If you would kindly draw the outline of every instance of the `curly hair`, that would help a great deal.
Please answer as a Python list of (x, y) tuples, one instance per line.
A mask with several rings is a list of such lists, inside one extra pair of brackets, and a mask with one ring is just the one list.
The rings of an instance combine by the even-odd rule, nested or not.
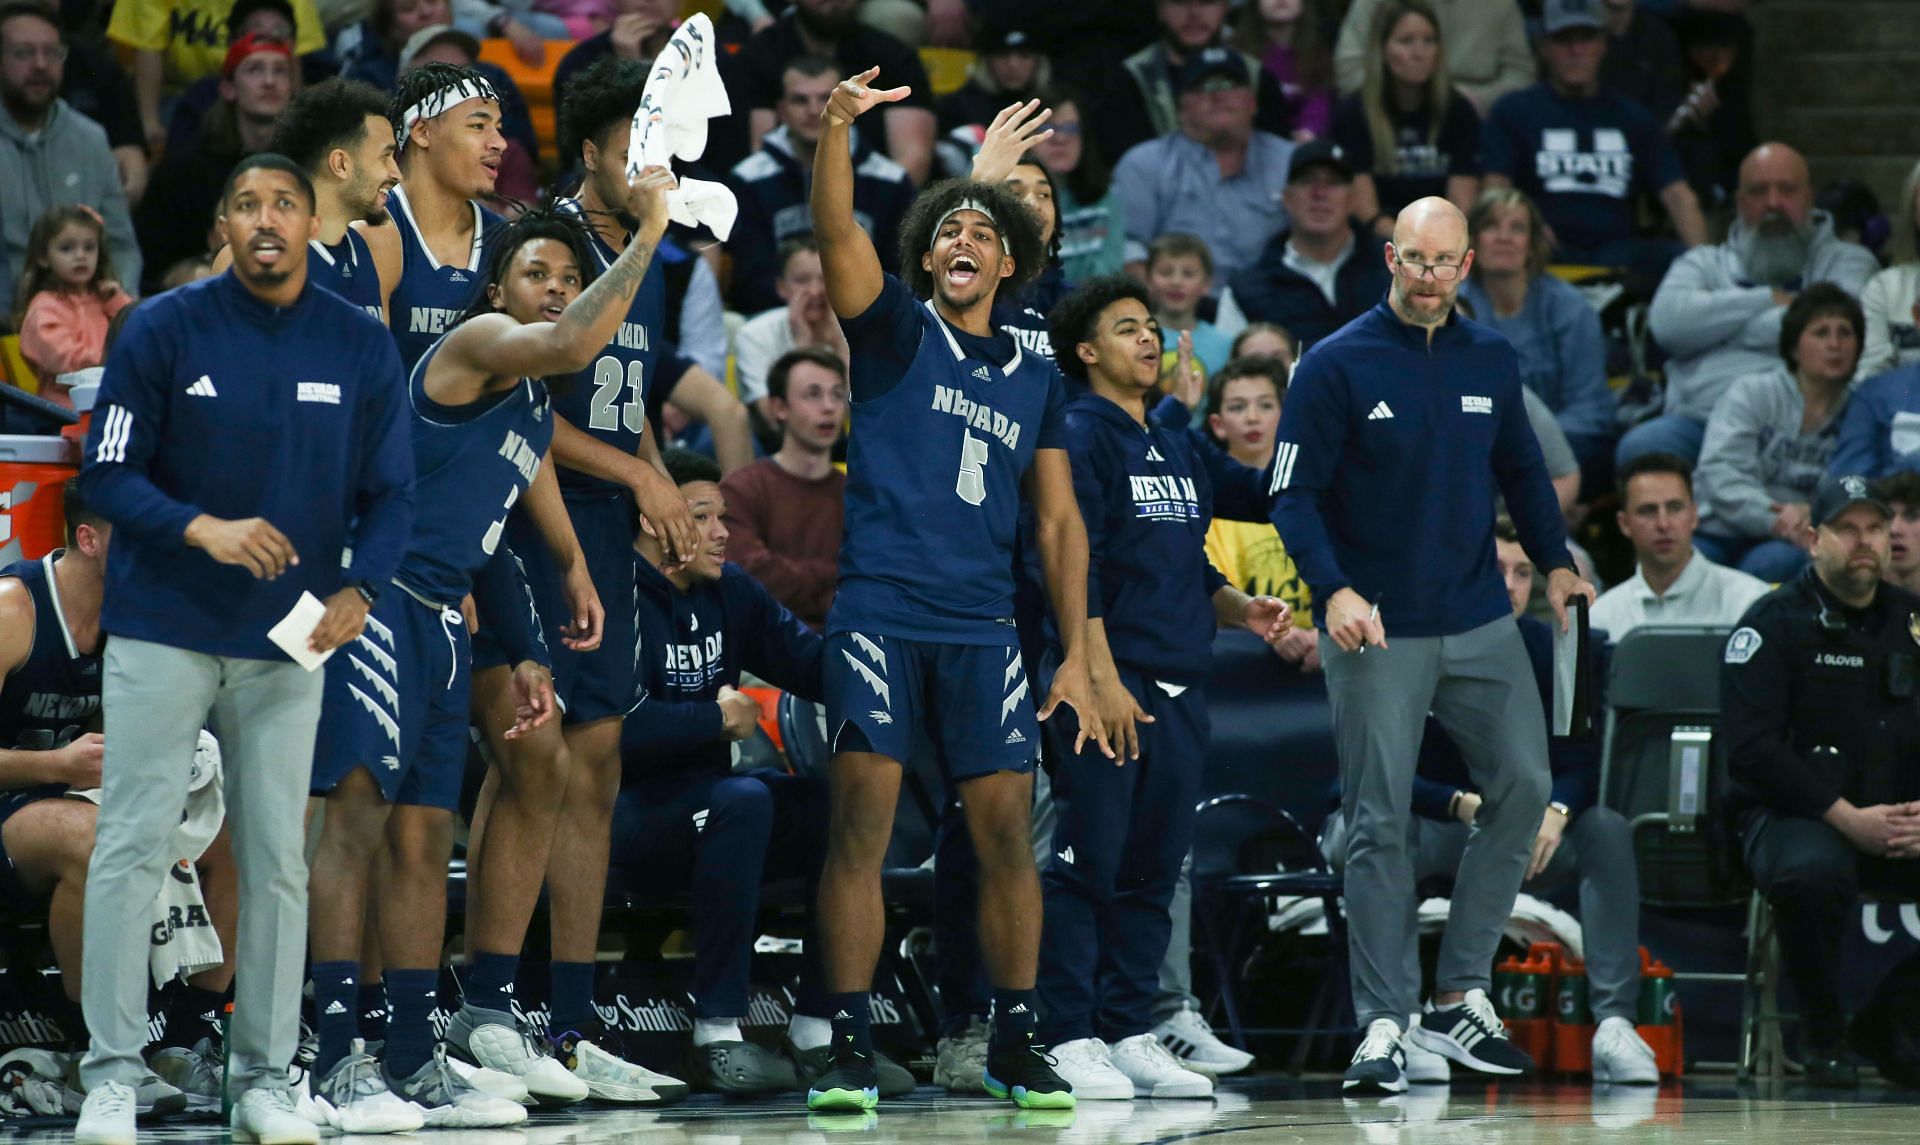
[(1146, 288), (1127, 275), (1114, 274), (1089, 280), (1070, 292), (1055, 305), (1050, 316), (1050, 333), (1057, 366), (1066, 375), (1080, 381), (1087, 381), (1087, 367), (1074, 350), (1081, 343), (1091, 341), (1096, 335), (1100, 315), (1113, 304), (1128, 299), (1138, 301), (1152, 313)]
[(902, 276), (911, 290), (922, 299), (933, 296), (933, 275), (921, 266), (921, 256), (931, 248), (936, 228), (947, 214), (968, 198), (984, 204), (1014, 262), (1014, 273), (999, 282), (999, 289), (1011, 294), (1040, 274), (1047, 264), (1047, 251), (1041, 240), (1041, 224), (1036, 215), (1005, 186), (952, 178), (931, 185), (917, 197), (902, 220), (899, 231), (899, 259)]
[[(487, 287), (501, 285), (518, 250), (529, 243), (545, 239), (561, 242), (568, 247), (580, 269), (583, 285), (590, 285), (596, 275), (597, 263), (592, 255), (590, 235), (586, 224), (573, 215), (561, 212), (550, 202), (526, 210), (511, 221), (496, 225), (485, 234), (483, 245), (486, 255), (485, 275), (455, 325), (498, 310), (488, 296)], [(567, 379), (550, 377), (546, 380), (550, 390), (559, 392)]]
[(558, 137), (562, 167), (572, 167), (580, 164), (583, 143), (589, 140), (604, 148), (609, 132), (630, 123), (644, 93), (648, 77), (646, 64), (609, 55), (597, 61), (582, 71), (568, 83), (559, 108)]
[[(405, 112), (435, 93), (468, 83), (497, 103), (499, 98), (488, 79), (474, 68), (438, 62), (429, 62), (416, 66), (398, 78), (387, 111), (402, 152), (406, 149), (410, 133), (405, 118)], [(448, 108), (443, 105), (438, 111), (443, 112)]]
[(368, 84), (336, 76), (299, 92), (277, 121), (270, 150), (283, 154), (312, 174), (321, 170), (334, 148), (354, 149), (365, 139), (367, 118), (388, 116), (389, 96)]

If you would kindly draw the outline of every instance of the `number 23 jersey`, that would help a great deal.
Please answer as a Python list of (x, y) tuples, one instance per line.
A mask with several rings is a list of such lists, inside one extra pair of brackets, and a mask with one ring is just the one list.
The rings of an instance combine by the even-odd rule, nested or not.
[(840, 586), (828, 620), (828, 633), (855, 631), (935, 642), (992, 645), (1015, 644), (1013, 554), (1022, 497), (1021, 484), (1037, 449), (1065, 449), (1065, 380), (1051, 362), (1024, 351), (1002, 330), (982, 338), (954, 328), (889, 274), (880, 294), (864, 313), (841, 322), (851, 349), (852, 431), (848, 447), (845, 538), (840, 552)]

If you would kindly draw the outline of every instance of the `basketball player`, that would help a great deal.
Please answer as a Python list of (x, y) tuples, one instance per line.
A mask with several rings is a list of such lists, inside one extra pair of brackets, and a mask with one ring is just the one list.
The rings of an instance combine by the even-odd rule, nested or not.
[(1027, 352), (989, 320), (997, 291), (1017, 288), (1045, 265), (1038, 220), (1000, 185), (953, 182), (923, 192), (902, 227), (902, 265), (916, 289), (885, 273), (871, 242), (854, 220), (849, 134), (858, 115), (909, 93), (867, 87), (879, 72), (873, 68), (838, 85), (827, 104), (814, 162), (811, 207), (830, 302), (848, 337), (855, 425), (850, 441), (847, 519), (838, 595), (829, 616), (826, 689), (832, 758), (830, 843), (818, 904), (833, 1028), (830, 1066), (809, 1091), (809, 1106), (821, 1110), (872, 1109), (879, 1100), (868, 1022), (868, 991), (884, 933), (880, 875), (902, 774), (918, 731), (932, 732), (950, 782), (958, 787), (983, 870), (979, 934), (995, 997), (985, 1087), (1025, 1107), (1070, 1108), (1074, 1098), (1036, 1043), (1036, 969), (1042, 904), (1028, 830), (1038, 732), (1012, 620), (1013, 544), (1023, 488), (1035, 508), (1040, 557), (1063, 630), (1064, 659), (1040, 718), (1065, 702), (1085, 718), (1075, 749), (1091, 738), (1106, 749), (1110, 730), (1092, 707), (1085, 655), (1087, 545), (1064, 445), (1065, 384), (1051, 363)]
[(387, 116), (387, 96), (367, 84), (336, 77), (298, 92), (276, 125), (273, 149), (300, 164), (315, 182), (321, 231), (309, 245), (309, 279), (385, 320), (385, 293), (366, 238), (348, 224), (384, 222), (389, 196), (400, 180), (393, 125)]

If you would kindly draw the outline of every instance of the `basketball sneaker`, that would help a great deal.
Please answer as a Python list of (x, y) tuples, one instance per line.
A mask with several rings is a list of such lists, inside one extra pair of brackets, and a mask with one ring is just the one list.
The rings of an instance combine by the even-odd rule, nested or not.
[(444, 1039), (453, 1055), (473, 1064), (521, 1078), (534, 1100), (543, 1105), (574, 1103), (590, 1095), (589, 1083), (545, 1052), (510, 1012), (488, 1009), (465, 1003), (450, 1021)]
[(871, 1055), (836, 1046), (830, 1053), (828, 1069), (809, 1087), (807, 1103), (809, 1110), (819, 1113), (868, 1111), (875, 1109), (879, 1101), (878, 1078), (876, 1067)]
[(386, 1078), (392, 1093), (422, 1110), (425, 1127), (470, 1128), (489, 1128), (516, 1125), (527, 1121), (527, 1110), (519, 1103), (486, 1094), (470, 1084), (447, 1063), (444, 1045), (436, 1045), (432, 1057), (406, 1079)]
[(990, 1096), (1011, 1100), (1023, 1109), (1069, 1109), (1075, 1106), (1073, 1087), (1055, 1071), (1055, 1059), (1046, 1053), (1045, 1047), (1034, 1043), (1030, 1033), (1025, 1043), (990, 1045), (983, 1085)]
[(557, 1061), (587, 1085), (589, 1096), (600, 1101), (648, 1105), (682, 1100), (689, 1091), (688, 1083), (625, 1060), (625, 1047), (603, 1029), (592, 1033), (569, 1030), (549, 1040), (549, 1048)]
[(1532, 1059), (1510, 1041), (1503, 1023), (1485, 991), (1476, 988), (1467, 991), (1461, 1002), (1442, 1008), (1435, 1008), (1430, 1000), (1422, 1016), (1421, 1025), (1410, 1032), (1410, 1036), (1425, 1048), (1478, 1072), (1502, 1076), (1519, 1076), (1530, 1072), (1534, 1066)]

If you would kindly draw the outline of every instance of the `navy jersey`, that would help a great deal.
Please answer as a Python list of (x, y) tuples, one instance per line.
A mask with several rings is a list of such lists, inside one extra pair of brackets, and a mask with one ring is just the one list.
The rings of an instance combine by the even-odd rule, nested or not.
[(35, 628), (28, 659), (6, 679), (0, 690), (0, 745), (10, 749), (50, 750), (67, 744), (82, 734), (99, 711), (101, 700), (101, 656), (79, 652), (63, 617), (53, 573), (54, 562), (64, 550), (57, 550), (36, 561), (22, 561), (0, 571), (0, 577), (18, 578), (26, 587), (34, 600)]
[(447, 407), (432, 400), (425, 392), (425, 376), (445, 340), (437, 340), (418, 361), (409, 379), (416, 474), (416, 515), (410, 542), (396, 579), (413, 593), (437, 604), (453, 604), (472, 590), (474, 578), (499, 547), (509, 514), (536, 476), (553, 434), (545, 385), (525, 377), (511, 389), (462, 407)]
[[(666, 290), (663, 266), (657, 258), (650, 265), (625, 319), (599, 357), (554, 396), (554, 410), (572, 425), (625, 454), (635, 454), (647, 422), (646, 387), (654, 381), (665, 341)], [(623, 485), (562, 466), (557, 474), (564, 495), (622, 493)], [(596, 265), (594, 273), (603, 273), (618, 255), (595, 230), (590, 242)], [(588, 220), (577, 200), (564, 197), (557, 202), (558, 210)]]
[(349, 226), (341, 243), (330, 247), (316, 239), (310, 240), (307, 269), (309, 280), (360, 307), (377, 320), (384, 320), (379, 275), (364, 237)]
[(846, 533), (840, 556), (840, 587), (828, 619), (829, 632), (853, 631), (946, 643), (1013, 645), (1014, 546), (1021, 501), (1021, 482), (1039, 448), (1065, 448), (1065, 384), (1051, 362), (1027, 352), (1003, 330), (982, 338), (952, 328), (896, 278), (887, 275), (881, 293), (862, 315), (841, 321), (852, 352), (853, 432), (849, 440)]
[(388, 322), (404, 368), (411, 370), (437, 338), (455, 324), (484, 282), (484, 244), (486, 233), (502, 220), (474, 203), (473, 243), (465, 266), (443, 265), (437, 261), (419, 232), (403, 187), (397, 186), (392, 191), (388, 210), (403, 251), (402, 280), (394, 286), (389, 301)]

